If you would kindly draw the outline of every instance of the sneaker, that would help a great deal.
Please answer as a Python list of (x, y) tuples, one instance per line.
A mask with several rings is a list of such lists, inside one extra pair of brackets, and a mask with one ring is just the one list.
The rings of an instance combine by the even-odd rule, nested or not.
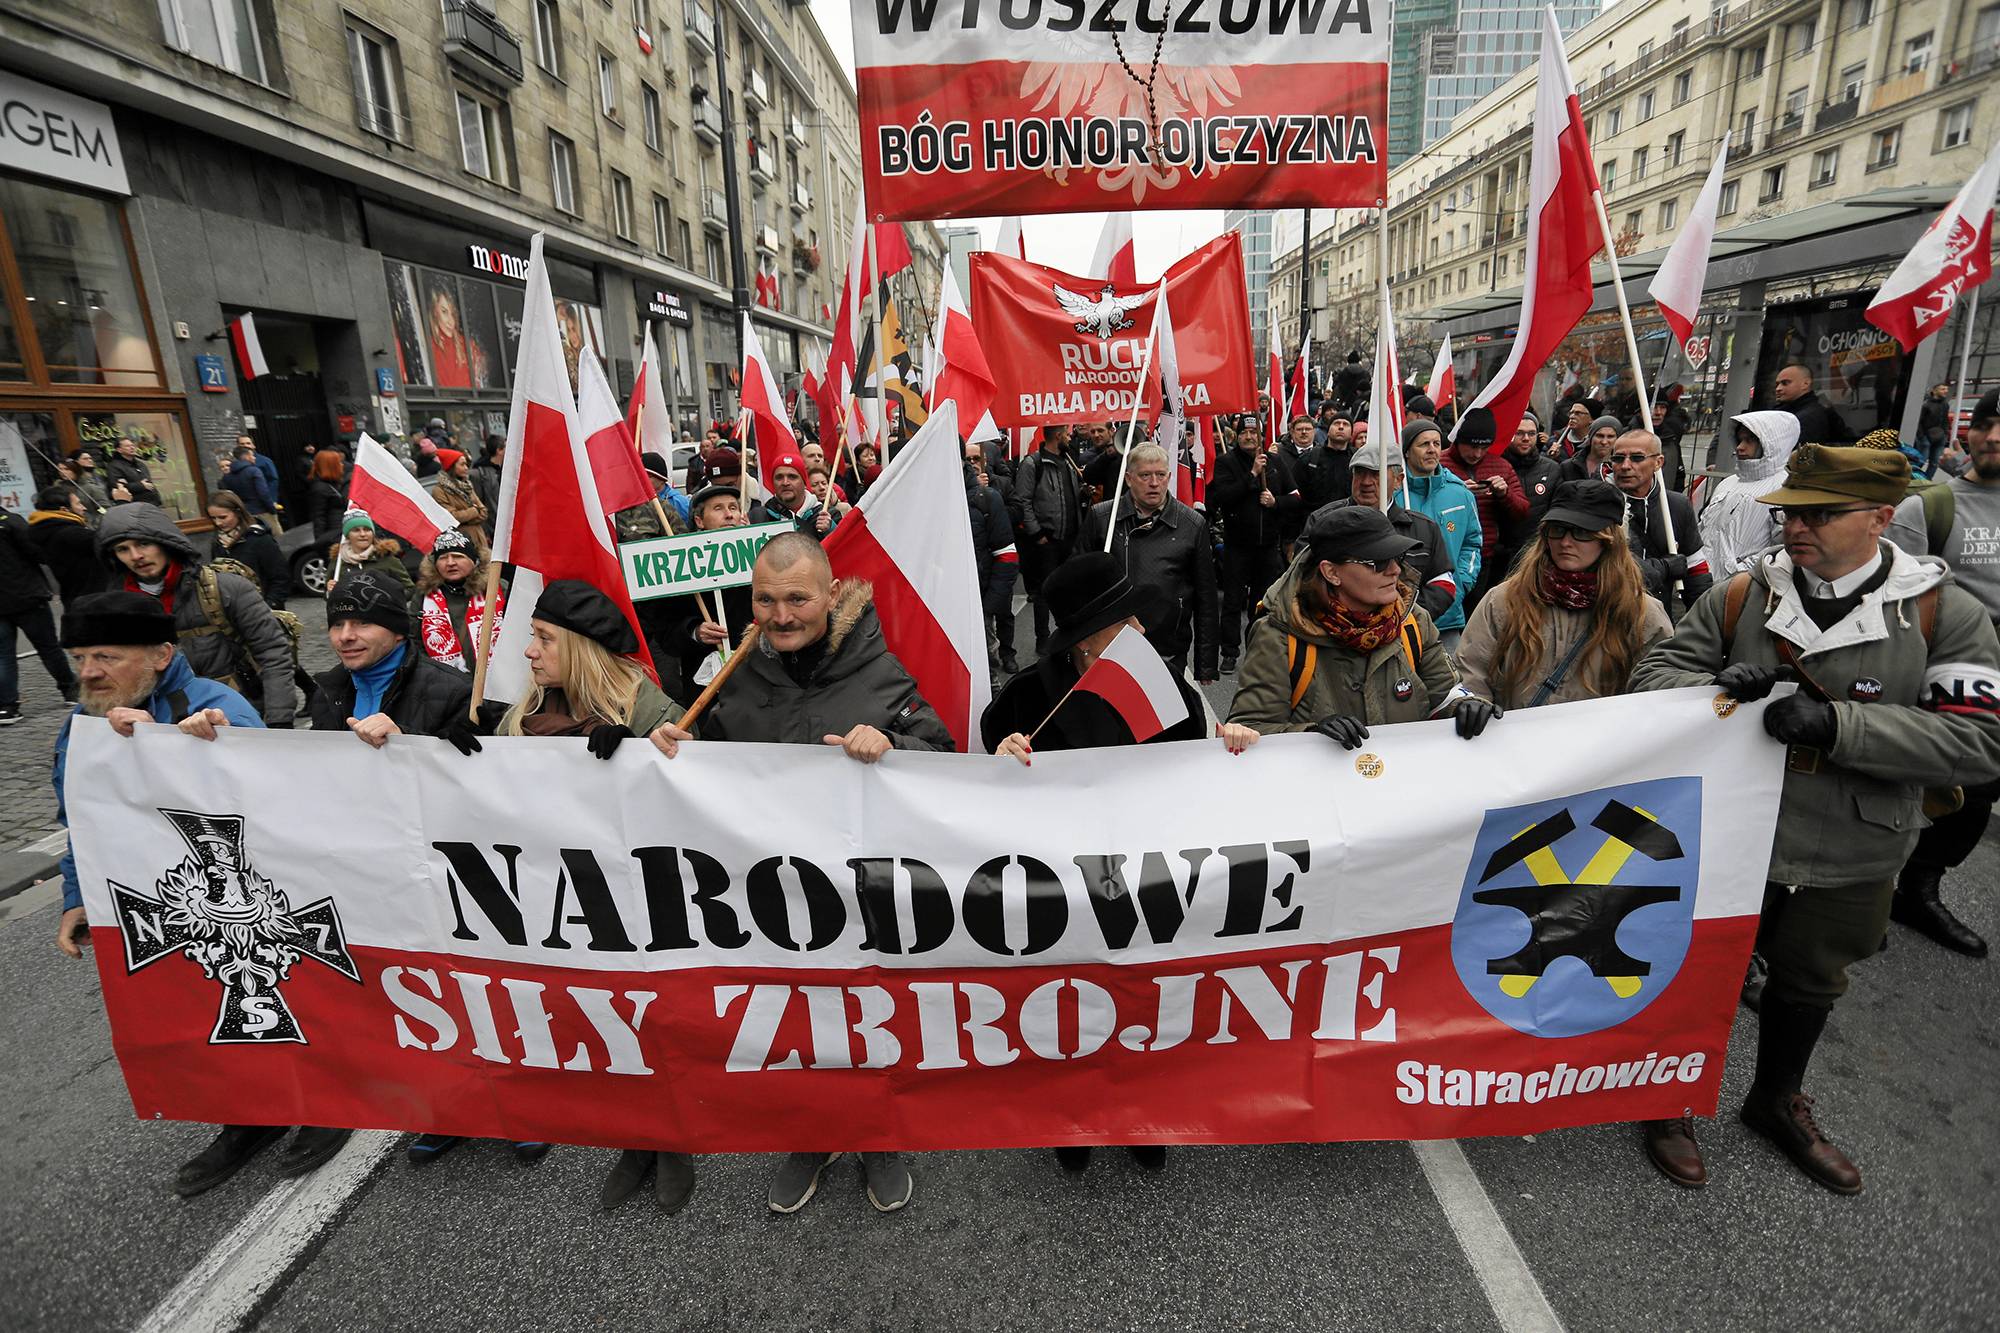
[(523, 1166), (536, 1164), (549, 1153), (553, 1145), (546, 1142), (517, 1142), (513, 1144), (516, 1161)]
[(803, 1207), (815, 1194), (821, 1173), (839, 1157), (838, 1153), (795, 1153), (789, 1153), (773, 1180), (768, 1196), (770, 1210), (783, 1214), (794, 1213)]
[(1232, 675), (1237, 673), (1238, 667), (1238, 658), (1233, 655), (1227, 655), (1222, 657), (1220, 664), (1220, 673), (1226, 675)]
[(655, 1198), (660, 1210), (670, 1216), (680, 1211), (694, 1191), (696, 1181), (691, 1154), (665, 1151), (656, 1154)]
[(222, 1126), (215, 1139), (198, 1155), (179, 1168), (174, 1183), (175, 1193), (184, 1198), (193, 1197), (222, 1184), (243, 1168), (260, 1152), (283, 1137), (289, 1126)]
[(862, 1168), (867, 1184), (867, 1196), (872, 1206), (879, 1212), (894, 1212), (906, 1206), (913, 1191), (913, 1177), (895, 1152), (869, 1153), (860, 1153)]
[(352, 1129), (305, 1126), (299, 1129), (292, 1142), (281, 1154), (277, 1164), (278, 1174), (289, 1177), (303, 1175), (316, 1169), (335, 1156), (347, 1142), (352, 1133)]
[(19, 723), (22, 719), (22, 715), (18, 707), (0, 707), (0, 726), (11, 726)]
[(1072, 1174), (1080, 1173), (1087, 1169), (1092, 1153), (1091, 1146), (1060, 1146), (1054, 1150), (1060, 1169)]
[(436, 1134), (418, 1134), (406, 1148), (406, 1155), (411, 1167), (418, 1168), (428, 1166), (465, 1141), (463, 1136)]

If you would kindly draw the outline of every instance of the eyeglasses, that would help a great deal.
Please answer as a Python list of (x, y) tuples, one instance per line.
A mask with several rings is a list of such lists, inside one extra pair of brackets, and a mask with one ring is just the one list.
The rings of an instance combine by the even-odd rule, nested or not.
[(1822, 506), (1780, 507), (1778, 511), (1782, 522), (1796, 521), (1811, 529), (1819, 529), (1839, 515), (1870, 512), (1877, 506), (1853, 506), (1841, 508)]
[(1615, 453), (1608, 455), (1608, 461), (1614, 464), (1623, 463), (1640, 463), (1661, 456), (1656, 454), (1630, 452), (1632, 453)]
[(1595, 542), (1600, 540), (1597, 532), (1559, 523), (1544, 524), (1543, 532), (1549, 540), (1566, 540), (1574, 542)]
[(1386, 573), (1400, 567), (1401, 557), (1390, 557), (1383, 559), (1370, 559), (1350, 558), (1335, 562), (1362, 566), (1378, 573)]

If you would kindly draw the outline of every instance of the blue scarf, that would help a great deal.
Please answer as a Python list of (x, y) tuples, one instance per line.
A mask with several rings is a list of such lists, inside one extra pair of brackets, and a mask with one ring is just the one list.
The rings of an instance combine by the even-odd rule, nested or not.
[(391, 651), (372, 665), (350, 673), (356, 688), (356, 695), (352, 715), (357, 719), (364, 719), (380, 711), (384, 693), (403, 661), (409, 644), (405, 639)]

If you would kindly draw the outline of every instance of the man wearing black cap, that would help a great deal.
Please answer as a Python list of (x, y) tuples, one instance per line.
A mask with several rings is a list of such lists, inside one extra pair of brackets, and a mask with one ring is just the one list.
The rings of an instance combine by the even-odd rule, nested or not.
[[(1896, 878), (1918, 840), (1925, 789), (1975, 785), (2000, 779), (2000, 647), (1986, 610), (1934, 559), (1911, 556), (1881, 540), (1910, 481), (1909, 461), (1899, 453), (1804, 444), (1788, 460), (1786, 485), (1758, 498), (1781, 511), (1783, 547), (1701, 597), (1670, 639), (1654, 648), (1632, 675), (1635, 691), (1715, 684), (1737, 700), (1761, 700), (1781, 678), (1798, 681), (1799, 690), (1769, 705), (1763, 728), (1787, 748), (1786, 774), (1757, 942), (1770, 970), (1760, 1007), (1756, 1073), (1740, 1116), (1818, 1183), (1843, 1194), (1860, 1192), (1861, 1173), (1820, 1128), (1802, 1080), (1833, 1006), (1847, 988), (1849, 966), (1876, 953), (1890, 917)], [(1649, 1123), (1645, 1141), (1656, 1165), (1678, 1183), (1696, 1186), (1706, 1180), (1688, 1119)]]
[(1489, 408), (1468, 408), (1441, 459), (1442, 466), (1463, 481), (1477, 499), (1481, 529), (1481, 568), (1476, 585), (1467, 595), (1464, 606), (1469, 614), (1487, 589), (1506, 577), (1507, 567), (1501, 556), (1502, 534), (1506, 524), (1523, 522), (1530, 512), (1531, 504), (1510, 461), (1492, 451), (1495, 440), (1495, 420)]
[(324, 731), (348, 730), (379, 749), (391, 734), (443, 736), (467, 713), (472, 685), (469, 675), (438, 662), (409, 643), (410, 615), (399, 585), (373, 571), (361, 570), (344, 577), (329, 593), (326, 606), (329, 640), (340, 664), (317, 676), (311, 708), (311, 728)]
[[(76, 716), (103, 717), (117, 735), (130, 738), (138, 725), (177, 724), (184, 733), (213, 739), (217, 725), (262, 729), (264, 721), (241, 693), (196, 674), (176, 646), (176, 624), (157, 599), (139, 592), (113, 591), (85, 596), (66, 609), (60, 637), (78, 672), (80, 701), (56, 739), (53, 774), (59, 821), (67, 826), (65, 794), (67, 752)], [(283, 1138), (289, 1126), (223, 1126), (208, 1148), (179, 1168), (173, 1185), (177, 1194), (187, 1198), (224, 1183), (265, 1148)], [(66, 850), (60, 863), (64, 899), (56, 943), (64, 954), (76, 960), (91, 940), (73, 853)], [(302, 1175), (329, 1160), (347, 1140), (350, 1130), (304, 1127), (278, 1160), (283, 1175)]]

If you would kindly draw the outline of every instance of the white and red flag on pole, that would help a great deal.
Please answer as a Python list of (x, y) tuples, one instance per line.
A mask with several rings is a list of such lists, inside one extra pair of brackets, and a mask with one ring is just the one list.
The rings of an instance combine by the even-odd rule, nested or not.
[[(635, 657), (651, 674), (653, 667), (627, 588), (581, 431), (544, 261), (542, 234), (532, 239), (491, 559), (517, 566), (508, 604), (532, 612), (547, 581), (578, 579), (590, 584), (617, 604), (640, 643)], [(494, 643), (484, 685), (484, 698), (512, 703), (525, 696), (530, 678), (524, 654), (530, 631), (530, 614), (506, 616)]]
[(1275, 449), (1282, 432), (1277, 421), (1283, 413), (1285, 401), (1285, 384), (1281, 338), (1276, 320), (1271, 320), (1270, 327), (1266, 396), (1268, 404), (1265, 426), (1267, 444)]
[(979, 720), (991, 698), (978, 574), (973, 548), (955, 403), (943, 401), (823, 543), (836, 577), (870, 581), (887, 648), (911, 675), (921, 696), (938, 713), (961, 752), (977, 752)]
[(1426, 395), (1440, 411), (1446, 404), (1455, 404), (1455, 370), (1448, 331), (1443, 337), (1426, 388)]
[(1487, 381), (1468, 408), (1485, 406), (1494, 414), (1495, 452), (1503, 451), (1528, 404), (1536, 376), (1593, 303), (1592, 259), (1605, 245), (1593, 198), (1601, 188), (1583, 125), (1578, 98), (1552, 8), (1545, 8), (1534, 118), (1522, 302), (1516, 338), (1505, 362)]
[(1649, 293), (1673, 334), (1676, 346), (1684, 351), (1699, 313), (1707, 266), (1717, 225), (1719, 203), (1728, 157), (1728, 144), (1725, 136), (1709, 174), (1695, 200), (1685, 224), (1649, 284)]
[(1311, 336), (1308, 332), (1301, 347), (1287, 410), (1287, 427), (1291, 419), (1308, 414), (1308, 395), (1307, 386), (1310, 357)]
[(627, 425), (640, 453), (653, 452), (671, 461), (674, 430), (662, 366), (652, 325), (649, 321), (643, 334), (641, 359), (626, 416)]
[(754, 417), (757, 433), (757, 455), (760, 478), (767, 491), (772, 488), (774, 468), (779, 457), (797, 451), (797, 444), (787, 418), (783, 394), (747, 313), (744, 317), (744, 358), (739, 395), (742, 408)]
[(926, 363), (930, 371), (929, 398), (932, 411), (946, 400), (957, 403), (958, 420), (972, 427), (976, 439), (978, 429), (989, 421), (988, 412), (995, 395), (994, 379), (950, 263), (943, 265), (939, 309), (935, 324), (935, 359)]
[[(874, 397), (876, 356), (870, 354), (868, 367), (858, 366), (864, 331), (860, 328), (868, 281), (867, 223), (861, 200), (857, 199), (851, 238), (850, 261), (843, 285), (839, 306), (833, 317), (833, 336), (824, 370), (820, 377), (822, 421), (845, 419), (849, 396), (865, 388)], [(900, 223), (876, 223), (876, 257), (879, 281), (884, 282), (914, 262), (906, 236)]]
[(379, 528), (393, 534), (428, 552), (440, 534), (457, 526), (455, 518), (435, 500), (403, 463), (365, 432), (357, 443), (348, 503), (350, 508), (366, 512)]
[[(1378, 326), (1368, 413), (1369, 442), (1379, 448), (1383, 464), (1379, 474), (1382, 483), (1379, 488), (1380, 506), (1386, 513), (1390, 503), (1388, 477), (1389, 467), (1407, 468), (1400, 451), (1404, 423), (1400, 373), (1395, 330), (1388, 286), (1384, 283), (1379, 293)], [(1407, 473), (1405, 469), (1405, 499), (1407, 495)]]
[(650, 502), (657, 494), (642, 465), (628, 422), (620, 411), (598, 358), (587, 352), (578, 359), (577, 419), (605, 513), (611, 514)]
[(1106, 214), (1090, 270), (1090, 276), (1118, 285), (1137, 285), (1135, 240), (1132, 216), (1129, 212), (1114, 211)]
[(1023, 228), (1022, 219), (1019, 215), (1010, 215), (1002, 218), (995, 249), (1014, 257), (1024, 260), (1028, 258)]
[(1179, 360), (1168, 295), (1163, 282), (1155, 311), (1155, 346), (1153, 359), (1161, 384), (1159, 411), (1153, 423), (1153, 441), (1166, 452), (1174, 496), (1179, 498), (1192, 490), (1193, 461), (1190, 455), (1190, 445), (1193, 437), (1179, 371)]
[(1189, 717), (1186, 702), (1169, 669), (1143, 632), (1129, 625), (1122, 629), (1078, 680), (1073, 690), (1098, 696), (1113, 708), (1131, 731), (1135, 743), (1142, 743)]
[(228, 333), (243, 380), (248, 381), (270, 372), (257, 333), (253, 314), (247, 312), (228, 321)]
[(1907, 353), (1942, 326), (1964, 290), (1980, 286), (1990, 278), (1993, 215), (1996, 191), (2000, 186), (2000, 142), (1996, 144), (1983, 163), (1888, 278), (1866, 310), (1867, 320), (1898, 339)]

